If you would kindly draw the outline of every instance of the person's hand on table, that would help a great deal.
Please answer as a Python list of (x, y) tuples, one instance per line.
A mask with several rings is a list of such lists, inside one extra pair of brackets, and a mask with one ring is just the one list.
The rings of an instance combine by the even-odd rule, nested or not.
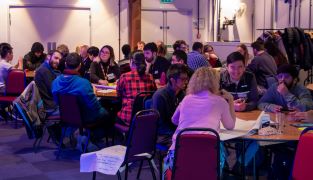
[(233, 102), (234, 100), (232, 94), (227, 91), (223, 89), (220, 91), (222, 97), (228, 101), (229, 102)]
[(245, 100), (238, 98), (240, 99), (234, 100), (234, 105), (235, 111), (239, 112), (244, 111), (245, 111), (246, 107), (246, 103)]
[(300, 120), (307, 122), (313, 122), (313, 110), (308, 110), (310, 111), (302, 112), (297, 112), (299, 111), (291, 112), (290, 114), (292, 113), (292, 116), (295, 118), (292, 118), (296, 121), (302, 121)]
[(98, 84), (103, 85), (108, 85), (108, 81), (106, 80), (100, 80), (99, 79)]

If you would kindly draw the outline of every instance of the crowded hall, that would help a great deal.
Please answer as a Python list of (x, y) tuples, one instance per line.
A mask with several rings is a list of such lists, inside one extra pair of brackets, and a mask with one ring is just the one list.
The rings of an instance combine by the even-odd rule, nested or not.
[(313, 124), (313, 29), (312, 0), (65, 0), (0, 0), (0, 180), (85, 179), (203, 180), (210, 179), (235, 180), (239, 179), (300, 180), (313, 179)]

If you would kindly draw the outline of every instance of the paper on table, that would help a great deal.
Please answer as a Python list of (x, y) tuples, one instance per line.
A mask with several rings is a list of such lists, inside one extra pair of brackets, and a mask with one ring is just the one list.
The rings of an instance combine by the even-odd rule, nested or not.
[(113, 146), (94, 152), (82, 154), (80, 158), (80, 172), (91, 172), (95, 171), (110, 175), (115, 175), (124, 161), (126, 150), (126, 146), (117, 145)]
[(236, 118), (236, 122), (235, 127), (233, 130), (226, 130), (221, 123), (221, 128), (219, 134), (221, 140), (223, 141), (231, 139), (248, 135), (251, 135), (255, 133), (255, 130), (257, 130), (260, 128), (261, 124), (261, 118), (264, 113), (264, 111), (262, 111), (257, 119), (258, 120), (243, 120), (239, 118)]
[(116, 89), (116, 85), (96, 85), (94, 86), (98, 89), (114, 89), (115, 90)]
[(97, 92), (102, 93), (110, 93), (116, 91), (112, 89), (104, 89), (102, 90), (97, 90)]

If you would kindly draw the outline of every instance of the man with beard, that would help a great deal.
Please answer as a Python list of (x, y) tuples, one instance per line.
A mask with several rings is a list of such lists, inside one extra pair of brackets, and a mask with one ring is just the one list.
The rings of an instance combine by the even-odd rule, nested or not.
[(285, 109), (301, 111), (305, 111), (313, 109), (313, 105), (312, 98), (308, 89), (298, 83), (299, 79), (298, 77), (299, 73), (295, 66), (288, 64), (284, 64), (286, 65), (281, 65), (277, 71), (276, 77), (278, 81), (278, 83), (273, 84), (266, 92), (263, 96), (259, 101), (258, 109), (259, 109), (271, 112), (279, 112)]
[(157, 46), (155, 43), (151, 42), (149, 43), (147, 43), (144, 47), (144, 54), (146, 61), (147, 66), (146, 71), (148, 73), (152, 74), (156, 84), (160, 84), (160, 78), (163, 72), (165, 74), (167, 71), (170, 65), (170, 62), (163, 57), (159, 56), (157, 56)]
[(44, 108), (47, 114), (47, 116), (54, 115), (59, 115), (59, 111), (58, 107), (54, 101), (53, 99), (52, 90), (51, 92), (52, 81), (60, 74), (57, 70), (58, 67), (60, 62), (60, 59), (62, 59), (62, 55), (60, 51), (55, 50), (48, 56), (46, 61), (36, 70), (36, 73), (34, 79), (39, 91), (39, 93), (43, 101)]

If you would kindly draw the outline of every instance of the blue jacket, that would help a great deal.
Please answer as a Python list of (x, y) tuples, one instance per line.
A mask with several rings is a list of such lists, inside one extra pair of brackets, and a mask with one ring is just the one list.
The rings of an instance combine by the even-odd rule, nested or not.
[(270, 87), (259, 101), (258, 108), (265, 111), (268, 111), (272, 112), (273, 110), (273, 105), (279, 105), (285, 108), (288, 108), (288, 105), (298, 109), (301, 111), (305, 111), (313, 109), (313, 103), (311, 95), (308, 89), (307, 89), (303, 86), (298, 84), (293, 87), (289, 90), (289, 93), (284, 96), (280, 94), (277, 90), (278, 83), (275, 83)]
[(89, 81), (77, 75), (63, 75), (62, 73), (62, 75), (58, 77), (53, 81), (52, 86), (52, 91), (55, 102), (58, 102), (57, 94), (68, 94), (77, 95), (78, 97), (78, 101), (81, 112), (82, 118), (84, 123), (91, 123), (97, 121), (97, 120), (102, 118), (107, 115), (108, 115), (108, 112), (102, 107), (101, 106), (96, 97), (93, 91), (93, 89)]

